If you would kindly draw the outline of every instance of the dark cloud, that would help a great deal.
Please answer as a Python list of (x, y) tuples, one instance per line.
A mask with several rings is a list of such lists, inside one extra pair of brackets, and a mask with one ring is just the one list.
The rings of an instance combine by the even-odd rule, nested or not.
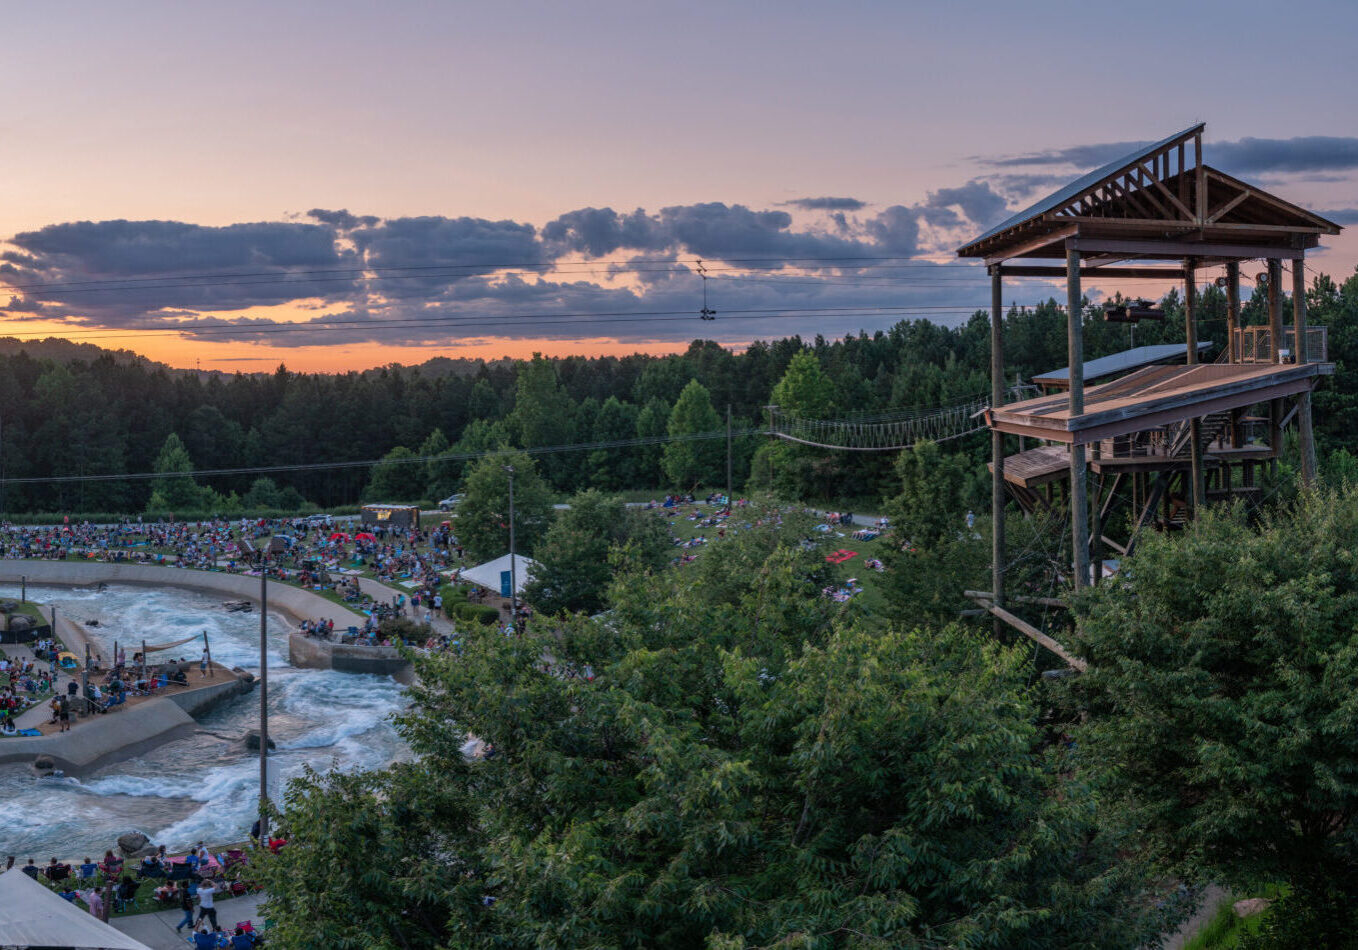
[(849, 211), (856, 211), (866, 207), (866, 202), (850, 197), (827, 197), (810, 197), (791, 200), (780, 203), (786, 206), (796, 207), (802, 210)]
[(1008, 211), (1007, 201), (1003, 196), (994, 191), (989, 183), (973, 180), (960, 187), (940, 189), (929, 194), (922, 211), (931, 224), (942, 226), (955, 226), (961, 223), (952, 209), (957, 206), (971, 223), (982, 226), (1001, 220)]
[(623, 248), (635, 250), (660, 252), (671, 248), (675, 239), (660, 223), (658, 219), (638, 209), (627, 215), (621, 215), (610, 208), (584, 208), (564, 214), (546, 225), (541, 232), (544, 240), (565, 250), (583, 253), (593, 257), (602, 257)]
[[(892, 325), (901, 315), (880, 310), (902, 304), (955, 303), (972, 288), (953, 271), (945, 282), (925, 284), (926, 262), (907, 284), (871, 270), (872, 280), (850, 282), (867, 258), (919, 256), (922, 223), (984, 221), (1004, 208), (1003, 198), (980, 182), (932, 192), (920, 205), (895, 205), (867, 218), (832, 211), (823, 227), (798, 227), (788, 211), (712, 202), (619, 213), (609, 208), (584, 208), (564, 214), (540, 230), (522, 222), (435, 216), (382, 219), (314, 208), (308, 221), (209, 228), (175, 222), (80, 222), (18, 235), (4, 249), (0, 269), (12, 283), (116, 282), (91, 295), (87, 283), (56, 293), (18, 294), (6, 311), (16, 319), (55, 319), (82, 326), (171, 329), (203, 341), (246, 341), (282, 347), (373, 343), (416, 344), (482, 337), (569, 339), (605, 337), (637, 342), (687, 339), (698, 334), (732, 342), (791, 332), (835, 334)], [(703, 285), (690, 260), (696, 256), (713, 261), (769, 261), (750, 272), (717, 268), (707, 285), (719, 325), (697, 320)], [(741, 316), (739, 310), (800, 311), (817, 307), (862, 307), (864, 312), (826, 318)], [(551, 269), (565, 256), (631, 258), (576, 275)], [(246, 307), (280, 303), (315, 311), (298, 325)]]
[(266, 222), (210, 227), (171, 221), (113, 221), (62, 223), (15, 235), (10, 241), (20, 252), (8, 254), (0, 273), (15, 285), (36, 285), (24, 297), (43, 301), (54, 315), (66, 313), (100, 323), (124, 326), (161, 309), (225, 310), (287, 302), (299, 298), (348, 296), (355, 289), (351, 277), (336, 277), (334, 271), (354, 264), (353, 256), (337, 247), (333, 228), (317, 224)]
[[(1203, 149), (1208, 163), (1225, 171), (1243, 174), (1323, 172), (1358, 168), (1358, 137), (1316, 136), (1298, 136), (1290, 138), (1264, 138), (1248, 137), (1232, 141), (1206, 142)], [(998, 158), (978, 159), (990, 167), (1070, 166), (1076, 169), (1086, 169), (1103, 165), (1143, 148), (1152, 142), (1124, 141), (1081, 145)]]
[(998, 158), (983, 158), (977, 159), (992, 167), (1009, 167), (1059, 165), (1069, 165), (1078, 168), (1088, 168), (1102, 165), (1149, 145), (1152, 141), (1125, 141), (1121, 142), (1089, 144)]
[(712, 202), (662, 208), (660, 222), (674, 237), (676, 243), (700, 257), (729, 260), (746, 258), (819, 259), (871, 256), (879, 252), (862, 242), (815, 231), (792, 231), (792, 217), (785, 211), (754, 211), (745, 206)]
[(1070, 180), (1071, 176), (1067, 174), (1045, 173), (1033, 173), (1031, 174), (1005, 174), (992, 176), (988, 179), (992, 187), (1011, 198), (1018, 199), (1029, 197), (1038, 190), (1049, 191), (1065, 184)]
[(1322, 210), (1315, 213), (1337, 224), (1348, 226), (1358, 224), (1358, 208), (1349, 208), (1345, 209), (1340, 209)]
[(1244, 138), (1231, 142), (1209, 142), (1203, 148), (1209, 164), (1227, 171), (1243, 173), (1292, 173), (1342, 170), (1358, 168), (1358, 137), (1301, 136), (1286, 139)]
[(896, 205), (888, 208), (867, 223), (867, 232), (882, 250), (896, 256), (909, 257), (913, 256), (919, 251), (919, 209)]
[(349, 230), (361, 226), (371, 226), (376, 224), (380, 221), (379, 217), (372, 215), (356, 216), (346, 209), (330, 210), (316, 208), (308, 211), (307, 216), (322, 223), (330, 225), (341, 230)]
[(872, 249), (860, 241), (815, 230), (793, 230), (791, 214), (780, 210), (755, 211), (744, 205), (712, 202), (662, 208), (658, 214), (648, 214), (640, 209), (623, 216), (609, 208), (585, 208), (562, 215), (543, 228), (542, 238), (555, 248), (600, 257), (622, 249), (660, 253), (679, 251), (705, 258), (728, 260), (742, 258), (838, 258), (873, 255)]

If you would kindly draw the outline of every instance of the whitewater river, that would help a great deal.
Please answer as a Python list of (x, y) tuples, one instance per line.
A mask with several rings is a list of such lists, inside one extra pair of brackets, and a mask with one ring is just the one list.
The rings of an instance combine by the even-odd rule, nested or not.
[[(258, 692), (228, 701), (200, 719), (200, 734), (167, 744), (148, 754), (108, 766), (84, 777), (35, 778), (29, 766), (0, 766), (0, 853), (45, 863), (48, 858), (100, 858), (121, 833), (136, 829), (172, 849), (183, 849), (203, 839), (210, 844), (245, 839), (256, 812), (259, 774), (257, 753), (246, 753), (238, 737), (258, 724)], [(293, 668), (287, 662), (287, 625), (271, 614), (269, 666), (270, 733), (278, 747), (270, 757), (270, 794), (278, 797), (287, 779), (300, 774), (304, 767), (350, 771), (381, 767), (408, 754), (388, 719), (404, 705), (403, 687), (389, 678)], [(108, 663), (114, 640), (124, 643), (129, 660), (141, 642), (166, 643), (207, 630), (214, 661), (258, 672), (259, 614), (226, 612), (221, 606), (224, 597), (183, 590), (111, 585), (105, 590), (28, 587), (30, 600), (52, 604), (76, 623), (98, 618), (100, 626), (87, 629)], [(195, 660), (191, 675), (196, 678), (201, 639), (167, 653)], [(18, 597), (18, 586), (0, 584), (0, 597)]]

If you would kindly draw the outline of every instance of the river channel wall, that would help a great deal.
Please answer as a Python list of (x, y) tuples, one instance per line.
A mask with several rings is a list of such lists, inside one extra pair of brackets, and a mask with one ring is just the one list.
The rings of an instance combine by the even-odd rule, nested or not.
[(400, 682), (409, 684), (414, 676), (412, 664), (391, 647), (345, 644), (319, 640), (294, 631), (289, 636), (289, 654), (292, 665), (303, 668), (330, 669), (342, 672), (392, 676)]
[[(91, 586), (99, 583), (171, 586), (229, 595), (233, 599), (259, 601), (260, 578), (255, 576), (154, 565), (84, 561), (23, 560), (19, 561), (0, 561), (0, 582), (17, 583), (26, 575), (28, 583), (67, 586)], [(268, 587), (269, 607), (286, 615), (295, 622), (310, 618), (334, 619), (337, 627), (363, 624), (364, 618), (315, 593), (281, 583), (271, 583)]]
[[(217, 670), (227, 676), (219, 682), (169, 694), (105, 715), (81, 721), (69, 732), (39, 737), (0, 738), (0, 764), (32, 762), (40, 756), (50, 757), (56, 768), (79, 775), (145, 752), (167, 742), (192, 734), (196, 728), (194, 718), (221, 702), (252, 689), (253, 677)], [(85, 587), (102, 583), (176, 587), (228, 595), (233, 599), (259, 600), (259, 577), (151, 565), (69, 561), (0, 561), (0, 582), (17, 583), (26, 578), (28, 584)], [(275, 582), (268, 587), (269, 606), (296, 622), (315, 617), (333, 618), (337, 626), (363, 623), (363, 618), (314, 593)], [(88, 642), (84, 627), (58, 611), (55, 630), (71, 650), (81, 657)]]

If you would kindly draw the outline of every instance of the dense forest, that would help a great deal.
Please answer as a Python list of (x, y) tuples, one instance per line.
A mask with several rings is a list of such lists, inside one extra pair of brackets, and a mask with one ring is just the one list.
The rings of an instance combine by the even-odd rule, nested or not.
[[(739, 354), (701, 339), (673, 356), (579, 357), (483, 362), (436, 360), (419, 367), (394, 366), (336, 375), (289, 372), (231, 376), (178, 371), (126, 355), (83, 348), (67, 353), (48, 344), (0, 352), (0, 466), (5, 479), (43, 479), (6, 483), (0, 505), (4, 512), (221, 512), (312, 504), (327, 508), (363, 500), (433, 500), (458, 488), (465, 464), (454, 458), (507, 446), (526, 448), (665, 437), (724, 428), (728, 407), (736, 430), (757, 430), (769, 402), (807, 418), (834, 418), (947, 403), (989, 391), (989, 316), (980, 312), (956, 328), (916, 319), (887, 330), (837, 339), (791, 337), (753, 344)], [(721, 442), (657, 443), (539, 455), (539, 465), (553, 490), (685, 489), (725, 485), (725, 450)], [(803, 498), (879, 498), (893, 486), (890, 453), (825, 453), (747, 435), (736, 440), (733, 469), (737, 485)], [(1358, 275), (1340, 284), (1321, 274), (1307, 293), (1312, 323), (1329, 327), (1330, 356), (1338, 372), (1316, 395), (1316, 422), (1323, 452), (1349, 445), (1358, 418)], [(1064, 310), (1053, 299), (1034, 308), (1011, 308), (1004, 323), (1006, 371), (1015, 380), (1065, 365)], [(1097, 304), (1085, 307), (1085, 344), (1089, 359), (1136, 344), (1183, 341), (1182, 299), (1173, 291), (1161, 302), (1167, 319), (1136, 326), (1105, 322)], [(203, 477), (197, 483), (107, 478), (122, 473), (313, 465), (302, 470)], [(1221, 345), (1225, 337), (1225, 292), (1210, 283), (1201, 290), (1198, 338)], [(1264, 291), (1257, 287), (1243, 307), (1245, 324), (1267, 322)], [(386, 458), (389, 464), (340, 468), (326, 464)], [(950, 446), (950, 451), (980, 451), (979, 439)]]

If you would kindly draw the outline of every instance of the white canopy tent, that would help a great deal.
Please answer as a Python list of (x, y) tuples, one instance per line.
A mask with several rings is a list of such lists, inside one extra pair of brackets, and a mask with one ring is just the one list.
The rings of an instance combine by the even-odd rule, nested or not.
[[(506, 554), (489, 562), (462, 570), (456, 577), (499, 593), (501, 589), (501, 572), (511, 571), (511, 555)], [(516, 593), (521, 595), (524, 587), (531, 578), (532, 573), (537, 566), (537, 562), (521, 555), (513, 555), (516, 586)]]
[(93, 916), (81, 907), (67, 901), (29, 877), (18, 867), (0, 874), (0, 948), (70, 948), (74, 950), (151, 950), (147, 945), (124, 934)]

